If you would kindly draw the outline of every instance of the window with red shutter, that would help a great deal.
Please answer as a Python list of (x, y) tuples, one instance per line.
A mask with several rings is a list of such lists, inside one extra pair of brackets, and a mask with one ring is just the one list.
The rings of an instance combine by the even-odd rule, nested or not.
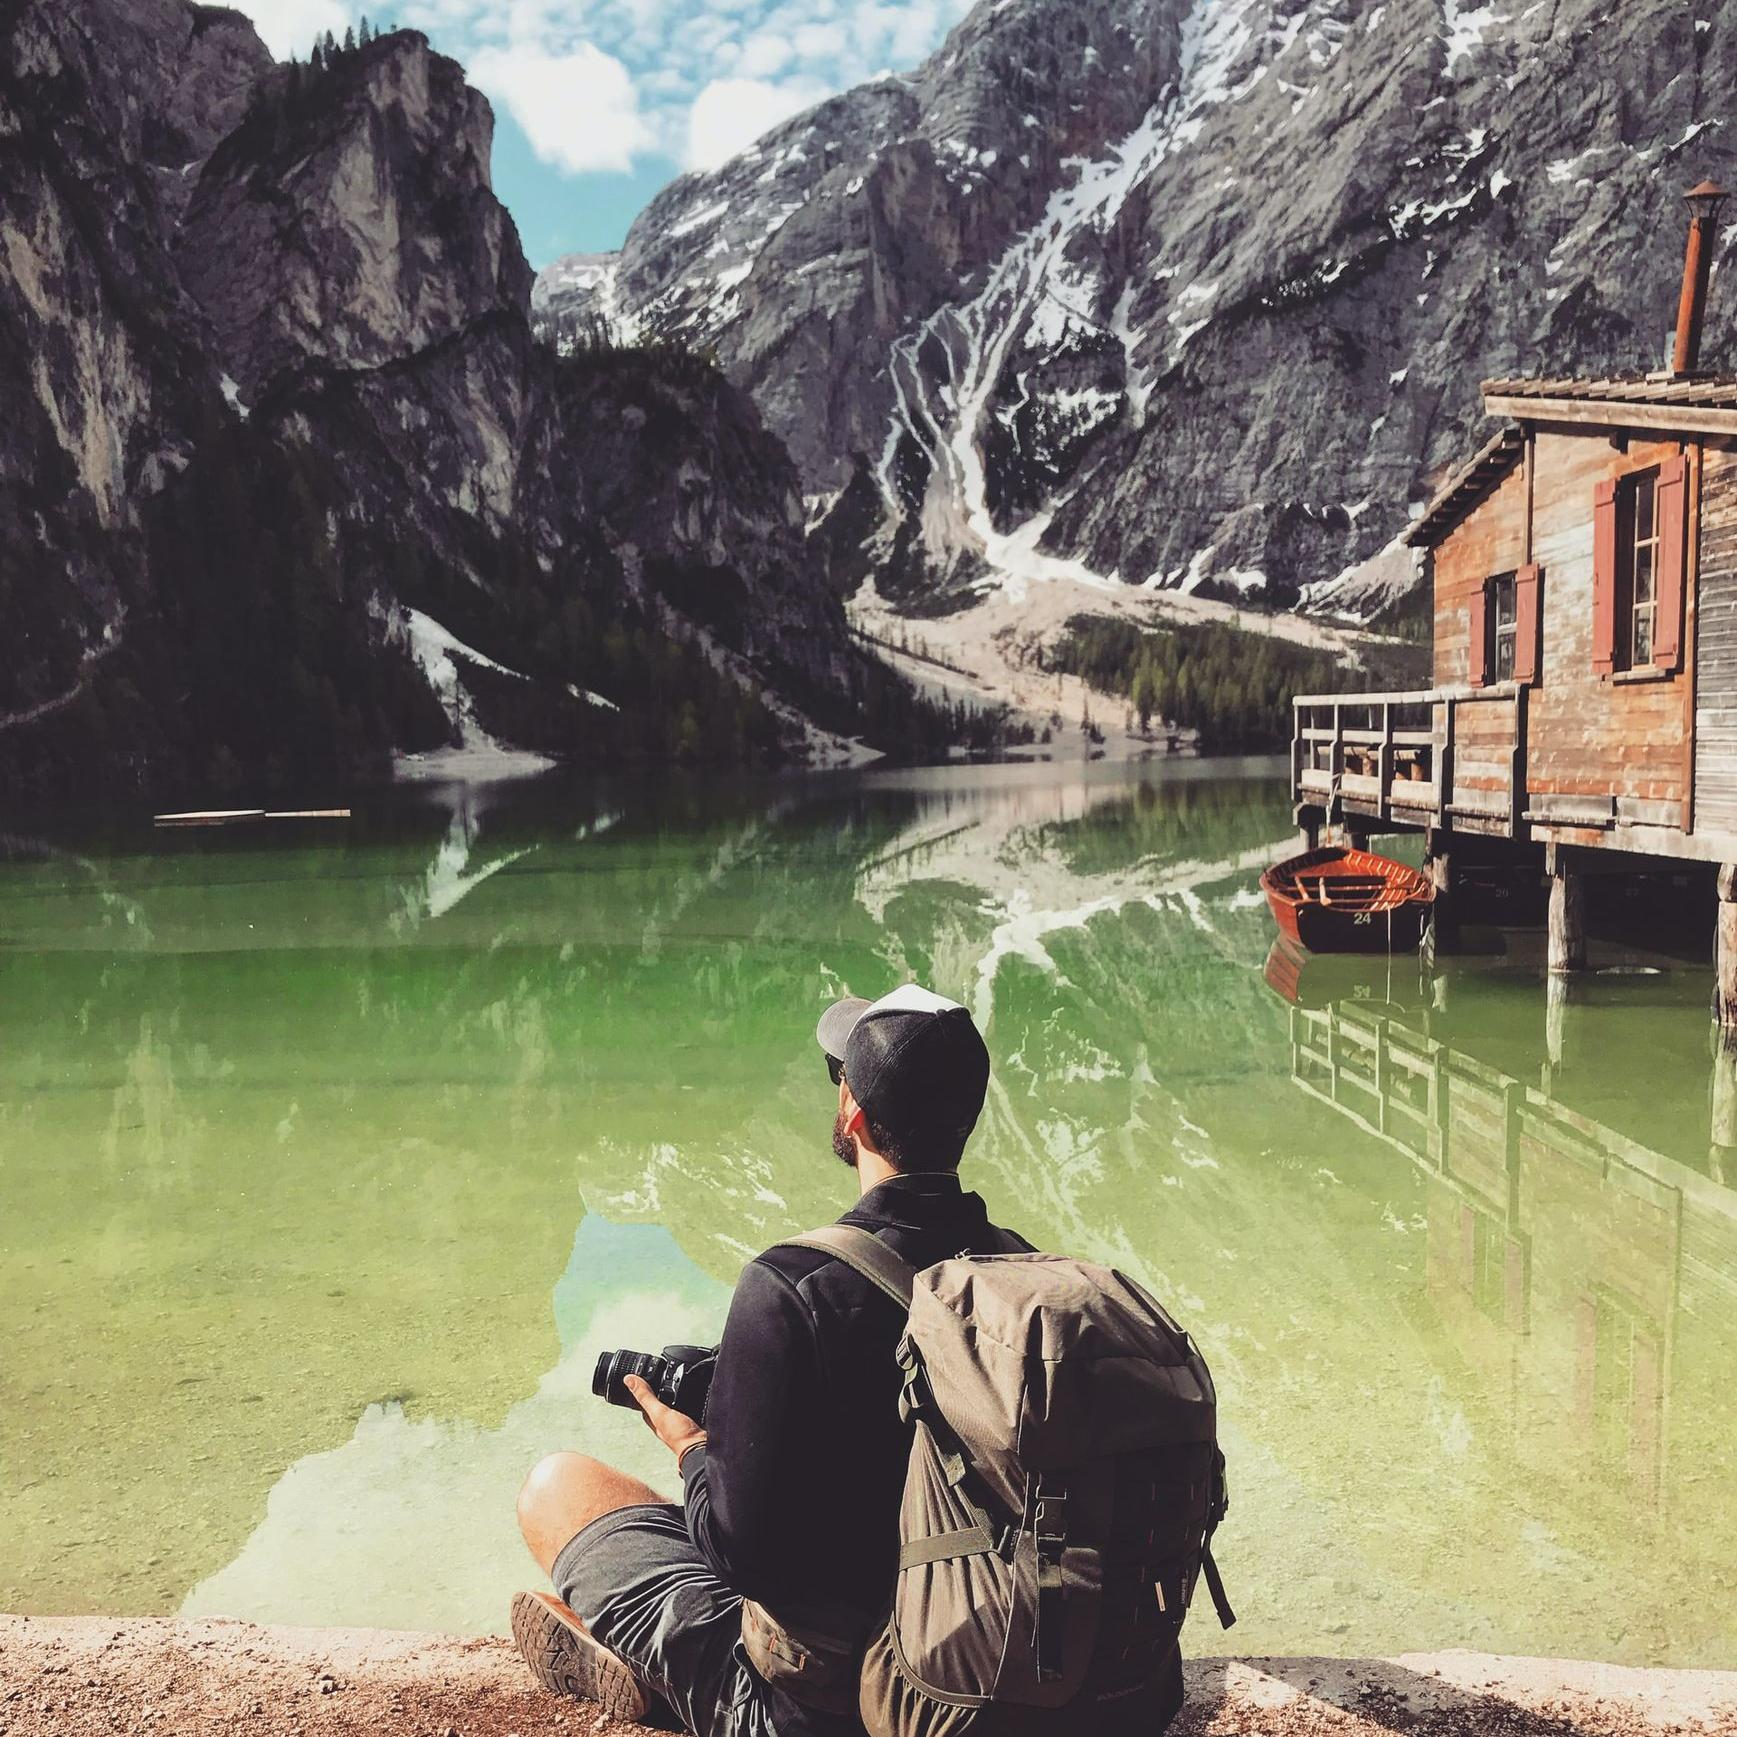
[(1468, 680), (1472, 687), (1485, 686), (1488, 649), (1487, 596), (1486, 588), (1481, 584), (1470, 599), (1469, 616), (1469, 647)]
[(1656, 512), (1658, 540), (1651, 661), (1661, 668), (1676, 669), (1681, 666), (1687, 545), (1688, 462), (1681, 456), (1667, 461), (1659, 470), (1656, 488)]
[(1618, 488), (1615, 479), (1605, 479), (1596, 484), (1594, 503), (1594, 543), (1592, 661), (1594, 669), (1600, 673), (1610, 673), (1615, 669), (1618, 574)]
[(1513, 670), (1514, 680), (1521, 682), (1536, 682), (1541, 666), (1541, 569), (1536, 563), (1520, 568), (1515, 577), (1515, 615), (1516, 619)]

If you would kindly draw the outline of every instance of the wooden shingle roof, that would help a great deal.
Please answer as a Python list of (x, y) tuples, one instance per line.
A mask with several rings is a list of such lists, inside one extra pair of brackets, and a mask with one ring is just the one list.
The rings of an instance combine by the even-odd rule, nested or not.
[(1618, 404), (1722, 405), (1737, 408), (1737, 375), (1694, 374), (1660, 379), (1642, 374), (1601, 377), (1511, 378), (1486, 380), (1480, 389), (1484, 397), (1510, 397), (1530, 399), (1551, 399)]
[(1636, 373), (1603, 377), (1514, 378), (1486, 380), (1481, 387), (1487, 413), (1530, 421), (1660, 430), (1670, 432), (1737, 433), (1737, 375), (1704, 373), (1656, 376)]
[(1465, 464), (1452, 474), (1418, 517), (1401, 535), (1401, 542), (1409, 547), (1432, 548), (1506, 476), (1523, 455), (1525, 442), (1523, 429), (1510, 425), (1501, 429)]
[[(1638, 373), (1595, 377), (1499, 378), (1481, 383), (1486, 413), (1524, 423), (1569, 423), (1614, 429), (1650, 429), (1680, 433), (1737, 434), (1737, 374), (1698, 373), (1680, 376), (1659, 376)], [(1464, 465), (1452, 475), (1400, 540), (1410, 547), (1434, 547), (1517, 463), (1524, 449), (1524, 429), (1510, 424), (1499, 431)]]

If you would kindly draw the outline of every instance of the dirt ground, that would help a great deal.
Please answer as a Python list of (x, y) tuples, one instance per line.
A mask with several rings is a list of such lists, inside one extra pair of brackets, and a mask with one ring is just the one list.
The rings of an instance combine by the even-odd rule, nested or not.
[[(535, 1687), (507, 1641), (368, 1631), (275, 1629), (230, 1621), (177, 1622), (88, 1618), (40, 1619), (0, 1616), (0, 1737), (111, 1733), (160, 1737), (226, 1732), (268, 1737), (582, 1737), (601, 1732), (636, 1737), (641, 1728), (612, 1721), (587, 1704), (557, 1699)], [(1661, 1671), (1450, 1652), (1382, 1660), (1198, 1660), (1188, 1664), (1189, 1706), (1172, 1730), (1180, 1737), (1360, 1737), (1366, 1733), (1497, 1734), (1501, 1737), (1737, 1737), (1737, 1673)]]
[[(1078, 677), (1039, 670), (1039, 652), (1061, 636), (1069, 619), (1079, 614), (1125, 619), (1145, 627), (1174, 623), (1229, 622), (1303, 646), (1332, 651), (1348, 659), (1360, 636), (1344, 628), (1293, 613), (1268, 614), (1178, 592), (1150, 593), (1132, 585), (1094, 585), (1060, 578), (1011, 585), (991, 593), (975, 607), (935, 618), (902, 617), (867, 584), (849, 603), (850, 620), (879, 643), (881, 655), (929, 694), (985, 708), (1005, 704), (1039, 733), (1051, 727), (1050, 752), (1057, 758), (1086, 753), (1116, 760), (1163, 752), (1169, 733), (1159, 729), (1154, 739), (1136, 734), (1127, 705), (1088, 688)], [(1079, 727), (1089, 711), (1103, 739), (1088, 744)], [(908, 643), (921, 656), (907, 656), (892, 648)]]

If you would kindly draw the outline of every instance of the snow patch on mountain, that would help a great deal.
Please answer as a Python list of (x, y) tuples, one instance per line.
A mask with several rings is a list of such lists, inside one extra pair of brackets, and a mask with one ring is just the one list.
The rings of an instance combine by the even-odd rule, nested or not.
[(1458, 61), (1469, 56), (1478, 48), (1491, 25), (1499, 22), (1492, 6), (1467, 6), (1456, 0), (1443, 0), (1443, 33), (1446, 46), (1445, 66), (1450, 75)]
[(490, 734), (477, 720), (474, 697), (464, 681), (459, 664), (469, 663), (521, 681), (527, 678), (461, 641), (434, 618), (415, 608), (404, 609), (399, 620), (411, 650), (459, 738), (456, 748), (401, 757), (396, 764), (400, 777), (427, 778), (517, 777), (545, 769), (554, 763), (545, 756), (507, 746)]
[(1396, 538), (1375, 555), (1349, 566), (1332, 577), (1303, 587), (1299, 607), (1313, 616), (1355, 624), (1366, 624), (1409, 594), (1418, 581), (1418, 558)]

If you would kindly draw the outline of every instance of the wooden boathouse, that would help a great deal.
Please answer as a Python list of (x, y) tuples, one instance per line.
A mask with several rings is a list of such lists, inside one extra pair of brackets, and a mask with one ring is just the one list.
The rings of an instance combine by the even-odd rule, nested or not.
[(1737, 1033), (1737, 375), (1700, 371), (1699, 349), (1713, 239), (1724, 191), (1706, 182), (1686, 196), (1693, 216), (1671, 369), (1602, 378), (1515, 378), (1484, 382), (1484, 410), (1504, 425), (1449, 479), (1406, 533), (1433, 596), (1433, 686), (1409, 692), (1301, 696), (1294, 701), (1293, 802), (1305, 838), (1340, 825), (1356, 840), (1375, 832), (1422, 831), (1448, 934), (1459, 867), (1495, 859), (1536, 863), (1549, 879), (1551, 973), (1570, 974), (1585, 965), (1584, 876), (1717, 864), (1716, 1016)]

